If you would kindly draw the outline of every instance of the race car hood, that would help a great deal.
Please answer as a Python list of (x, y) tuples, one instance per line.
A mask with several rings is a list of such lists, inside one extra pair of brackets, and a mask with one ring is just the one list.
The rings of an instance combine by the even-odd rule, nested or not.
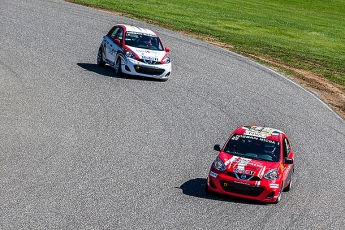
[(224, 153), (219, 155), (219, 156), (223, 161), (225, 165), (228, 172), (232, 172), (240, 174), (245, 174), (249, 176), (255, 176), (261, 178), (262, 178), (265, 173), (274, 168), (278, 168), (280, 163), (276, 162), (270, 162), (259, 160), (235, 156), (225, 153)]
[(161, 51), (146, 49), (134, 47), (130, 47), (130, 48), (135, 54), (139, 56), (140, 59), (154, 61), (161, 61), (164, 57), (166, 54), (166, 52), (165, 51)]

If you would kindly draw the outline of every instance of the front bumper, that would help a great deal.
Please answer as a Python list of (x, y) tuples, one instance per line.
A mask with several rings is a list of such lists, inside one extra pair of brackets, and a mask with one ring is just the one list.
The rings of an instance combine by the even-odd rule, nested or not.
[(122, 63), (122, 72), (126, 74), (145, 77), (160, 79), (166, 80), (170, 78), (171, 72), (171, 63), (165, 64), (148, 64), (135, 60), (136, 59), (127, 58), (127, 60)]
[(278, 181), (273, 181), (267, 180), (263, 178), (254, 181), (237, 179), (232, 177), (225, 174), (220, 173), (211, 170), (207, 178), (207, 182), (208, 190), (212, 192), (216, 193), (248, 199), (271, 203), (275, 202), (277, 199), (280, 191), (280, 187)]

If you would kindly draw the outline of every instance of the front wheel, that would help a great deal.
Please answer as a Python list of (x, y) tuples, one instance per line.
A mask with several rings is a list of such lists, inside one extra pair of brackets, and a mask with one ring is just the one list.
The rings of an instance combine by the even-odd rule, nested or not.
[[(209, 190), (207, 182), (206, 183), (204, 190), (207, 195), (214, 195), (214, 192), (213, 192)], [(206, 178), (206, 180), (207, 180), (207, 179)]]
[(116, 60), (115, 69), (115, 73), (117, 76), (121, 76), (122, 72), (121, 67), (121, 58), (120, 57)]
[(280, 202), (282, 193), (282, 187), (281, 185), (278, 196), (275, 202), (274, 203), (276, 204)]

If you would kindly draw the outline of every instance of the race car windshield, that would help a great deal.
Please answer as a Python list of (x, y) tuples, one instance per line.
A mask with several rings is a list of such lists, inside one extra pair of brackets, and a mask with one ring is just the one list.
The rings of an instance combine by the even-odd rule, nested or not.
[(244, 157), (252, 159), (256, 159), (274, 162), (278, 162), (280, 157), (279, 146), (279, 142), (277, 142), (263, 138), (251, 136), (243, 135), (233, 135), (230, 139), (225, 148), (224, 151), (233, 155)]
[(163, 47), (160, 40), (157, 36), (155, 36), (148, 34), (142, 34), (131, 32), (126, 32), (125, 40), (125, 44), (129, 46), (140, 48), (142, 48), (152, 50), (163, 51)]

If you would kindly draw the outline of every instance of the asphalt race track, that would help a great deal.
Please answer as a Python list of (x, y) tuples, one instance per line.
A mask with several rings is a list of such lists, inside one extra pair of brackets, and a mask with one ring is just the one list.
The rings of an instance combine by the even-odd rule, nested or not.
[[(109, 13), (57, 0), (2, 0), (0, 4), (0, 147), (0, 229), (342, 229), (345, 224), (345, 121), (314, 95), (275, 71), (229, 51), (168, 30)], [(292, 191), (283, 193), (280, 204), (263, 204), (230, 197), (205, 195), (204, 190), (208, 169), (218, 153), (212, 150), (215, 143), (223, 144), (234, 127), (249, 123), (270, 126), (285, 131), (290, 138), (295, 154), (296, 169)], [(97, 51), (103, 35), (116, 23), (128, 23), (151, 28), (159, 33), (165, 44), (170, 47), (173, 69), (171, 79), (166, 82), (127, 76), (117, 78), (110, 67), (96, 67)]]

